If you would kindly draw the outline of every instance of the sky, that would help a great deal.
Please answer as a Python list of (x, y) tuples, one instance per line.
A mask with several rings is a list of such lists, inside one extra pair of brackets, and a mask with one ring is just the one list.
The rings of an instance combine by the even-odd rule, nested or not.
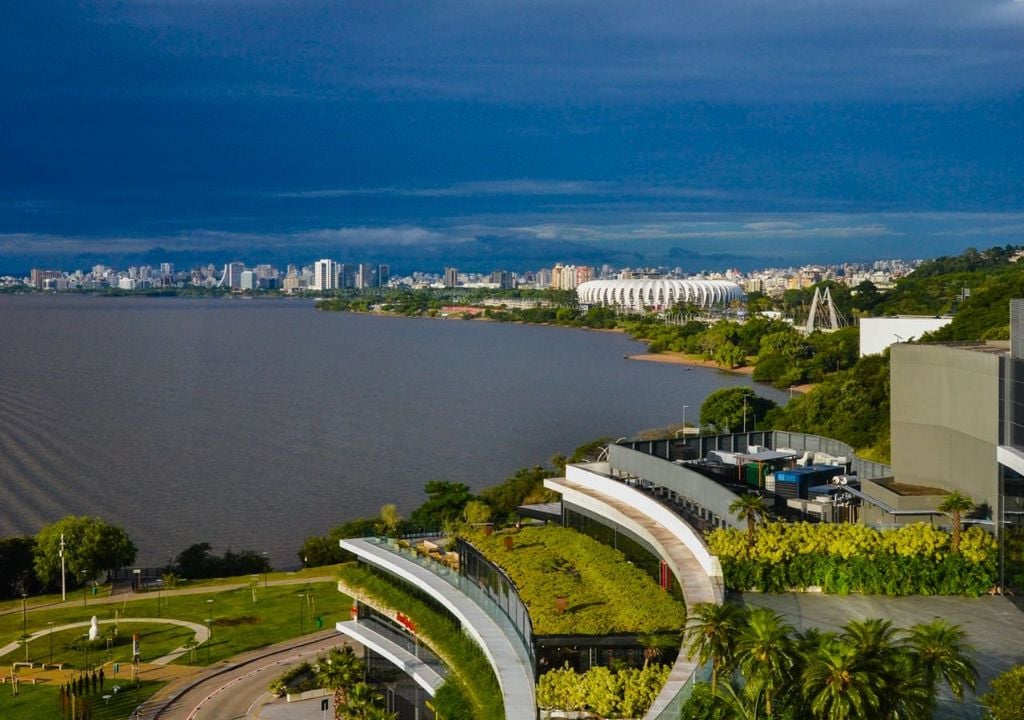
[(106, 2), (33, 0), (0, 6), (0, 272), (23, 272), (32, 266), (170, 259), (180, 263), (242, 261), (308, 262), (322, 255), (344, 261), (389, 261), (399, 269), (439, 270), (455, 261), (471, 269), (529, 269), (554, 261), (681, 265), (685, 270), (950, 254), (971, 247), (1024, 243), (1024, 2), (1017, 0), (637, 0), (397, 1), (143, 0)]

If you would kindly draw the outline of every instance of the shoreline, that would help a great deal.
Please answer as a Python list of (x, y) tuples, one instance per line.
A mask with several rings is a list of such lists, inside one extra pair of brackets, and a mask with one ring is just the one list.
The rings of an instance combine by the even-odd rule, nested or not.
[[(752, 376), (754, 372), (754, 366), (745, 366), (737, 368), (723, 368), (714, 361), (682, 353), (669, 351), (658, 353), (646, 353), (627, 355), (625, 359), (638, 361), (659, 363), (682, 366), (688, 369), (696, 367), (717, 370), (721, 372), (746, 376)], [(804, 395), (816, 387), (816, 383), (808, 383), (785, 388), (793, 393)]]

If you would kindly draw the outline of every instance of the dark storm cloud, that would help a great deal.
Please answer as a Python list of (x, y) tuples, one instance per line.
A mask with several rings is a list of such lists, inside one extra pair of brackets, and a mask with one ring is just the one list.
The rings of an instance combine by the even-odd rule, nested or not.
[(466, 97), (494, 101), (582, 101), (630, 99), (801, 101), (866, 99), (946, 100), (1019, 90), (1024, 59), (1024, 4), (1005, 0), (701, 0), (685, 2), (628, 2), (601, 0), (513, 2), (325, 2), (237, 0), (143, 0), (138, 2), (10, 3), (5, 42), (5, 84), (17, 92), (55, 92), (141, 96), (216, 97), (243, 95), (337, 97), (355, 93), (425, 97)]
[[(1024, 195), (1024, 2), (993, 0), (677, 0), (671, 2), (566, 0), (444, 2), (402, 1), (143, 0), (98, 2), (44, 0), (3, 3), (0, 18), (0, 235), (0, 256), (75, 247), (170, 247), (192, 243), (235, 253), (247, 243), (275, 249), (361, 242), (390, 247), (450, 246), (485, 236), (624, 243), (821, 243), (837, 249), (910, 247), (922, 212), (936, 212), (941, 221), (927, 224), (926, 243), (1012, 241), (1017, 223), (958, 222), (955, 213), (1014, 213)], [(733, 214), (712, 228), (687, 219), (702, 213)], [(884, 213), (906, 213), (904, 221), (880, 220)], [(820, 224), (829, 212), (844, 218)]]

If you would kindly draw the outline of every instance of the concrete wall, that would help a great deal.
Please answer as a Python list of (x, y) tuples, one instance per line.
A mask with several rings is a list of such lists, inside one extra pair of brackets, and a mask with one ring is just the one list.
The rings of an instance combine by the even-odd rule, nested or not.
[(952, 322), (952, 317), (877, 317), (877, 318), (859, 318), (860, 356), (880, 354), (887, 348), (896, 343), (909, 341), (920, 337), (923, 333), (934, 331)]
[(891, 350), (891, 425), (893, 473), (897, 482), (959, 491), (971, 497), (976, 504), (987, 503), (993, 508), (997, 507), (998, 485), (996, 450), (1000, 436), (999, 417), (1000, 355), (966, 348), (937, 345), (894, 345)]
[(862, 503), (860, 519), (862, 523), (874, 527), (896, 527), (918, 522), (927, 522), (937, 527), (949, 527), (949, 519), (944, 515), (936, 515), (927, 511), (937, 510), (938, 506), (945, 499), (945, 495), (899, 495), (882, 484), (869, 480), (863, 480), (861, 490), (866, 494), (882, 502), (899, 511), (921, 510), (921, 514), (893, 514), (868, 502)]

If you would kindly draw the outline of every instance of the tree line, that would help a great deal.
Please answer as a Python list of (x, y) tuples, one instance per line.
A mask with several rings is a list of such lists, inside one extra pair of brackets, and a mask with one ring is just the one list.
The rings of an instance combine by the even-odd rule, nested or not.
[[(87, 586), (122, 568), (134, 565), (138, 548), (124, 529), (98, 518), (83, 516), (68, 516), (45, 527), (33, 536), (15, 536), (0, 538), (0, 600), (60, 590), (62, 584), (61, 555), (63, 551), (65, 587), (71, 589)], [(243, 575), (270, 571), (271, 567), (267, 557), (250, 549), (235, 553), (230, 548), (220, 556), (213, 554), (210, 543), (203, 542), (191, 545), (180, 553), (163, 568), (165, 575), (172, 578), (183, 577), (194, 579)]]

